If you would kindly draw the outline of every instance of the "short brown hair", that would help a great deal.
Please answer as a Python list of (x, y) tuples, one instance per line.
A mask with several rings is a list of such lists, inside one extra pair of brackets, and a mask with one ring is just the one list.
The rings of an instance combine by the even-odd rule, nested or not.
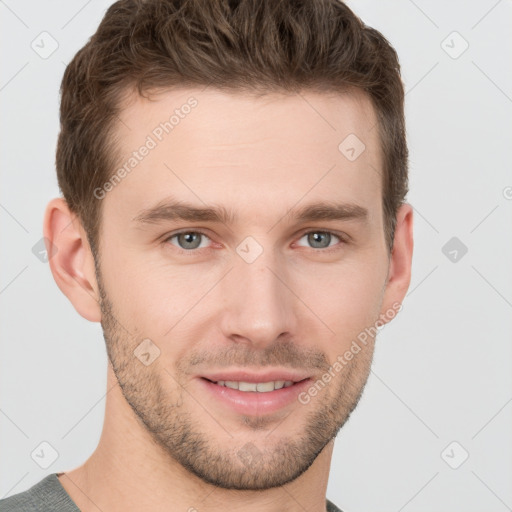
[(234, 92), (298, 92), (306, 90), (340, 93), (355, 88), (368, 94), (376, 113), (383, 157), (382, 182), (383, 212), (387, 247), (392, 250), (397, 211), (408, 191), (408, 159), (404, 115), (404, 93), (397, 53), (379, 31), (365, 25), (345, 4), (337, 0), (119, 0), (109, 7), (96, 32), (66, 67), (61, 86), (60, 130), (56, 155), (56, 164), (59, 187), (72, 212), (78, 216), (87, 234), (93, 253), (97, 256), (101, 218), (101, 200), (92, 192), (110, 179), (118, 163), (114, 133), (124, 94), (135, 89), (141, 96), (152, 90), (191, 86), (206, 86)]

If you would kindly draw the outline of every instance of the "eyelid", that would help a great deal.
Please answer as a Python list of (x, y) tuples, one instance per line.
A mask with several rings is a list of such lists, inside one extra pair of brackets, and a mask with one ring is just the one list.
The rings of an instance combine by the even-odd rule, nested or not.
[(326, 233), (337, 236), (341, 241), (348, 243), (352, 239), (348, 234), (331, 229), (327, 228), (323, 229), (324, 228), (309, 227), (311, 228), (303, 228), (305, 229), (300, 231), (296, 237), (300, 238), (307, 234), (312, 233)]

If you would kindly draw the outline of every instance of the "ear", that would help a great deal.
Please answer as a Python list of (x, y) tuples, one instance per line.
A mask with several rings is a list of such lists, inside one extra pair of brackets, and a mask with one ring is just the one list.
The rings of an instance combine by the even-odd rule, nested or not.
[(101, 322), (101, 309), (99, 305), (99, 294), (95, 271), (93, 255), (88, 242), (86, 234), (78, 217), (70, 210), (64, 198), (55, 198), (48, 203), (45, 213), (43, 229), (51, 272), (59, 288), (67, 297), (81, 316), (93, 322)]
[(402, 303), (410, 284), (413, 247), (413, 209), (410, 204), (405, 203), (398, 209), (395, 230), (393, 248), (390, 257), (388, 273), (382, 305), (380, 318), (384, 324), (391, 320), (399, 310), (397, 305)]

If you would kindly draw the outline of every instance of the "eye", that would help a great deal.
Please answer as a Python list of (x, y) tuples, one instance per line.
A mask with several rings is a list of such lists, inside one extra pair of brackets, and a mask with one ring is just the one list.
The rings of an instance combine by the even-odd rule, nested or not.
[[(182, 232), (176, 233), (165, 239), (173, 245), (176, 245), (180, 249), (187, 251), (203, 248), (207, 246), (201, 244), (201, 236), (209, 240), (209, 238), (205, 233), (198, 231), (186, 231)], [(176, 238), (177, 244), (175, 244), (171, 241)]]
[(329, 231), (320, 231), (310, 231), (306, 233), (302, 236), (300, 240), (306, 238), (307, 243), (311, 244), (312, 248), (317, 249), (326, 249), (332, 247), (331, 242), (333, 241), (333, 237), (339, 241), (344, 242), (341, 236)]
[[(208, 242), (212, 240), (203, 231), (182, 231), (171, 235), (163, 241), (168, 242), (175, 246), (182, 253), (193, 253), (199, 249), (209, 249)], [(327, 252), (332, 248), (335, 250), (337, 245), (336, 241), (343, 243), (347, 242), (342, 236), (329, 231), (314, 230), (303, 234), (299, 242), (305, 238), (311, 248)]]

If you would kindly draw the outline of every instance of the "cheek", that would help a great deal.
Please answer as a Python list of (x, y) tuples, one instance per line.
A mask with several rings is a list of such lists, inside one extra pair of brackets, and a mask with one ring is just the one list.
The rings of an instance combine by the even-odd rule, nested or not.
[(172, 350), (180, 350), (180, 346), (188, 346), (194, 327), (199, 327), (198, 316), (205, 312), (205, 308), (211, 309), (212, 305), (207, 296), (208, 292), (219, 278), (210, 268), (210, 272), (199, 270), (192, 265), (177, 267), (172, 267), (164, 262), (156, 260), (151, 261), (138, 257), (130, 258), (127, 250), (121, 258), (105, 262), (104, 279), (107, 292), (114, 306), (116, 315), (129, 332), (138, 339), (149, 338), (169, 355)]
[(310, 276), (303, 274), (297, 282), (297, 294), (318, 316), (334, 333), (330, 332), (338, 344), (350, 343), (354, 337), (367, 327), (374, 324), (379, 315), (381, 302), (383, 297), (386, 268), (382, 261), (361, 258), (336, 269), (326, 267), (319, 267)]

